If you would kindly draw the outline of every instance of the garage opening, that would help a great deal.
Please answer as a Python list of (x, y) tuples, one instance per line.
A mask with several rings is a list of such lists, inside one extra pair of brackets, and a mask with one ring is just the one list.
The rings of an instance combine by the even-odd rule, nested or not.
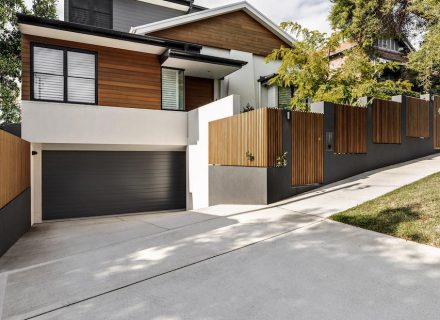
[(186, 208), (186, 152), (131, 152), (109, 151), (42, 151), (42, 207), (44, 220), (74, 218), (131, 213), (182, 209)]

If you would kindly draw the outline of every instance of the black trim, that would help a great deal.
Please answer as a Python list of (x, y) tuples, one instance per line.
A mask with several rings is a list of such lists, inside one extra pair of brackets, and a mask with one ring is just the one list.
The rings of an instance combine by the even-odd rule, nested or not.
[(264, 76), (260, 76), (260, 77), (257, 81), (263, 84), (265, 84), (270, 80), (276, 76), (278, 75), (275, 73), (270, 75)]
[[(184, 69), (168, 67), (161, 67), (160, 82), (161, 80), (161, 91), (160, 89), (161, 95), (161, 110), (167, 111), (186, 112), (186, 101), (185, 90), (186, 82), (185, 71)], [(162, 74), (162, 69), (168, 69), (182, 71), (183, 73), (183, 109), (168, 109), (163, 107), (163, 98), (162, 100), (163, 95)]]
[(170, 48), (180, 50), (196, 52), (200, 52), (202, 46), (192, 43), (172, 40), (156, 37), (133, 34), (102, 28), (80, 24), (50, 19), (41, 18), (39, 17), (21, 14), (17, 14), (18, 24), (24, 24), (31, 25), (53, 29), (74, 32), (120, 40), (133, 42), (166, 48)]
[[(30, 82), (30, 89), (31, 95), (30, 100), (34, 101), (53, 102), (74, 104), (93, 105), (98, 105), (98, 56), (97, 52), (93, 51), (66, 47), (46, 44), (42, 44), (37, 42), (31, 42), (30, 45)], [(63, 87), (63, 100), (36, 99), (34, 96), (34, 47), (38, 47), (59, 50), (63, 50), (63, 76), (64, 82)], [(91, 54), (95, 56), (95, 102), (91, 103), (71, 101), (68, 100), (68, 92), (67, 87), (68, 87), (67, 52), (76, 52), (80, 53)]]
[(244, 61), (225, 58), (213, 56), (206, 55), (198, 53), (179, 51), (170, 49), (164, 53), (161, 57), (161, 64), (165, 63), (168, 58), (174, 58), (186, 60), (195, 61), (214, 64), (229, 66), (241, 68), (249, 62)]
[[(165, 0), (165, 1), (186, 6), (190, 6), (190, 0)], [(209, 9), (208, 8), (201, 6), (193, 4), (192, 7), (194, 9), (205, 10)]]

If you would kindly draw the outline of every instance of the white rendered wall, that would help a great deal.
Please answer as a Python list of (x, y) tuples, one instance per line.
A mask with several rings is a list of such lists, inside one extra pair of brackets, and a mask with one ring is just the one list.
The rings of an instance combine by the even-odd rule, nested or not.
[(191, 210), (204, 208), (209, 206), (209, 155), (208, 151), (209, 133), (209, 122), (235, 115), (240, 113), (240, 96), (232, 95), (192, 111), (188, 113), (188, 124), (189, 128), (188, 135), (187, 160), (187, 208)]
[(22, 139), (35, 143), (89, 144), (108, 145), (147, 145), (153, 147), (167, 147), (171, 149), (181, 149), (187, 146), (187, 112), (123, 108), (69, 104), (65, 104), (29, 101), (22, 101)]

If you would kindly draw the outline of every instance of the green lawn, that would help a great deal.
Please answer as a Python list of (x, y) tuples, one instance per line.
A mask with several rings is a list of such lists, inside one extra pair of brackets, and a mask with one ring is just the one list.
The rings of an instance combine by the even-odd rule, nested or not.
[(337, 221), (366, 229), (371, 230), (433, 246), (440, 247), (440, 173), (426, 178), (392, 192), (374, 200), (370, 201), (341, 213), (332, 216), (331, 219)]

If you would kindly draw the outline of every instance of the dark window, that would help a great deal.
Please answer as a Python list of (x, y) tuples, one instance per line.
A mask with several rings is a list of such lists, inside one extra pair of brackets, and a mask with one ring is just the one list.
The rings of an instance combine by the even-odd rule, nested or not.
[(112, 0), (69, 0), (69, 21), (72, 22), (89, 25), (105, 28), (112, 29), (112, 8), (113, 4)]
[(36, 100), (93, 104), (97, 103), (96, 75), (97, 71), (96, 53), (57, 47), (50, 47), (39, 45), (32, 45), (32, 98)]

